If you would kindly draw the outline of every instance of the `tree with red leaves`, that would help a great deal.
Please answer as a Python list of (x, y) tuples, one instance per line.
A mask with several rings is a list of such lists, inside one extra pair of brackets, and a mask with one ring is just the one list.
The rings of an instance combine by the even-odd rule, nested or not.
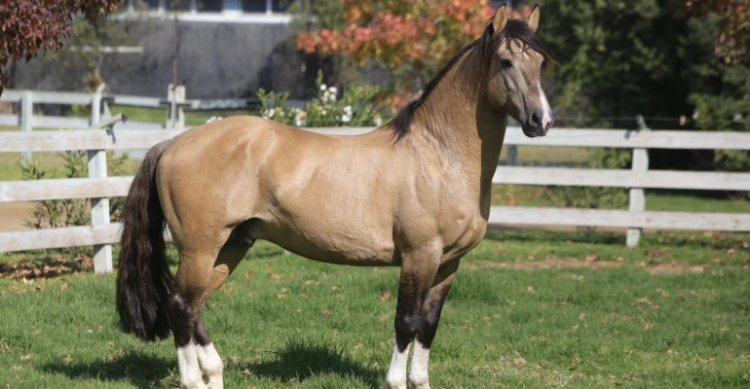
[(750, 45), (750, 4), (745, 0), (686, 0), (686, 5), (690, 14), (695, 15), (701, 15), (711, 12), (719, 14), (725, 18), (725, 22), (716, 45), (715, 53), (727, 63), (735, 64), (739, 62), (747, 50)]
[(122, 0), (15, 0), (0, 2), (0, 95), (8, 81), (7, 72), (8, 64), (17, 62), (22, 59), (27, 61), (41, 53), (60, 50), (63, 46), (66, 39), (70, 37), (74, 14), (81, 14), (87, 21), (94, 22), (99, 17), (108, 15), (118, 8)]
[[(415, 92), (451, 58), (464, 45), (480, 36), (493, 12), (489, 0), (435, 0), (430, 2), (407, 0), (387, 0), (375, 2), (368, 0), (327, 0), (331, 2), (340, 1), (341, 22), (334, 25), (322, 23), (310, 30), (300, 33), (297, 38), (297, 47), (308, 53), (318, 53), (324, 55), (341, 55), (348, 63), (358, 67), (363, 67), (376, 63), (407, 82), (394, 86), (398, 92), (387, 105), (397, 107), (403, 104), (408, 96)], [(321, 19), (331, 19), (327, 16)]]

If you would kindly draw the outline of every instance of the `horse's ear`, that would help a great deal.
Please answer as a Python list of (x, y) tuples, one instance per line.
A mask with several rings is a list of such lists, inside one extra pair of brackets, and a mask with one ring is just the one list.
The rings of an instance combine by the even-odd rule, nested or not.
[(508, 20), (508, 9), (504, 3), (497, 10), (492, 22), (494, 31), (497, 32), (501, 31), (505, 26)]
[(528, 19), (527, 23), (531, 30), (535, 32), (538, 28), (540, 15), (540, 11), (538, 5), (535, 5)]

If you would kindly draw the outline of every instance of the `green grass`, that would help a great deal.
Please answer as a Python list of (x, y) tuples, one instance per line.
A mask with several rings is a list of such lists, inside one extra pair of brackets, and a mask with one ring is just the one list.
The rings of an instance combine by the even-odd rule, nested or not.
[[(20, 163), (21, 159), (21, 153), (0, 153), (0, 181), (22, 180), (23, 175)], [(39, 162), (42, 168), (51, 172), (60, 170), (62, 168), (64, 160), (59, 153), (45, 152), (36, 152), (32, 154)]]
[[(448, 300), (432, 354), (430, 370), (433, 388), (569, 387), (582, 388), (669, 388), (748, 387), (750, 383), (750, 255), (746, 249), (750, 235), (655, 234), (645, 239), (639, 249), (627, 250), (618, 235), (524, 233), (511, 231), (493, 234), (465, 259)], [(299, 259), (263, 242), (243, 262), (227, 284), (210, 300), (206, 321), (226, 365), (226, 387), (259, 388), (382, 388), (392, 346), (398, 269), (335, 266)], [(113, 277), (84, 274), (31, 282), (0, 280), (0, 381), (9, 387), (48, 388), (71, 387), (93, 388), (172, 387), (177, 385), (176, 361), (172, 341), (146, 344), (117, 331), (115, 324)]]

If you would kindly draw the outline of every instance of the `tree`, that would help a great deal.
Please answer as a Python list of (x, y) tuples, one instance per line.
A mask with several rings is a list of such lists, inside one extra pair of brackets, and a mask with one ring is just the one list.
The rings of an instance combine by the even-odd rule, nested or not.
[(22, 59), (27, 61), (41, 53), (60, 50), (63, 46), (65, 41), (71, 34), (74, 14), (81, 13), (86, 20), (93, 22), (99, 17), (108, 15), (117, 9), (122, 0), (16, 0), (3, 2), (0, 6), (0, 95), (8, 80), (6, 69), (8, 64), (17, 62)]
[[(388, 0), (376, 2), (365, 0), (337, 0), (326, 2), (328, 9), (341, 9), (342, 20), (324, 16), (319, 24), (298, 35), (297, 46), (306, 52), (327, 55), (341, 54), (350, 64), (360, 67), (371, 65), (373, 60), (400, 80), (410, 80), (396, 85), (394, 89), (411, 93), (419, 90), (460, 48), (480, 36), (493, 12), (488, 0), (437, 0), (433, 1), (411, 0)], [(398, 106), (405, 101), (398, 99), (392, 105)]]
[(715, 46), (715, 53), (726, 62), (734, 64), (739, 63), (750, 45), (750, 5), (747, 1), (727, 0), (686, 0), (686, 5), (689, 15), (698, 16), (702, 16), (711, 13), (722, 15), (723, 19), (722, 27)]

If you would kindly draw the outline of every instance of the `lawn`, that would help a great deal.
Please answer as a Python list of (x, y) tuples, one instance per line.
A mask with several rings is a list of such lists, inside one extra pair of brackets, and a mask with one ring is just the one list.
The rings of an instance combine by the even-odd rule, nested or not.
[[(749, 234), (648, 234), (638, 249), (624, 249), (621, 235), (506, 231), (493, 233), (464, 260), (446, 306), (430, 364), (433, 388), (567, 387), (584, 388), (669, 388), (748, 387), (750, 383), (750, 242)], [(206, 321), (226, 365), (226, 387), (259, 388), (382, 388), (391, 350), (398, 269), (335, 266), (300, 259), (264, 242), (255, 247), (209, 304)], [(117, 331), (115, 324), (113, 275), (97, 276), (86, 273), (32, 281), (0, 279), (0, 309), (4, 316), (0, 329), (0, 382), (9, 387), (49, 388), (70, 387), (94, 388), (177, 387), (176, 358), (171, 340), (147, 344)]]

